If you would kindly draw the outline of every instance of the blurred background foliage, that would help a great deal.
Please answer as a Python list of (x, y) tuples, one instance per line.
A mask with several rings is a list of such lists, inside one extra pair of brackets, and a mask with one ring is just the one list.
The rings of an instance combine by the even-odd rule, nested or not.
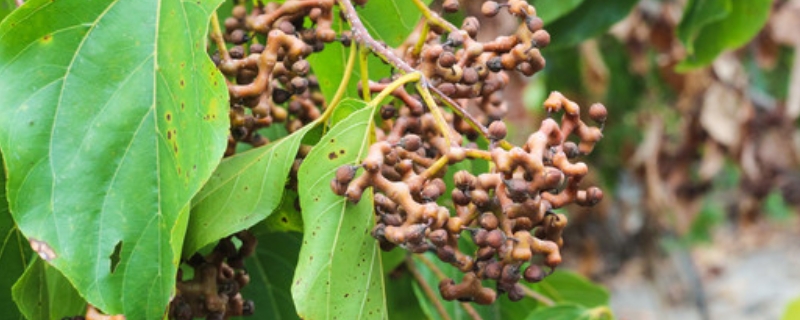
[[(776, 318), (794, 319), (786, 305), (800, 294), (798, 278), (798, 210), (800, 202), (800, 67), (795, 59), (800, 43), (800, 1), (766, 0), (648, 0), (580, 1), (532, 0), (553, 39), (551, 45), (542, 51), (548, 67), (529, 81), (513, 78), (505, 97), (510, 103), (511, 139), (518, 143), (545, 117), (540, 104), (551, 91), (560, 91), (583, 106), (602, 101), (610, 111), (602, 142), (587, 161), (593, 169), (593, 182), (605, 186), (606, 200), (595, 208), (570, 208), (565, 261), (580, 273), (607, 285), (611, 291), (611, 303), (617, 317), (629, 319), (715, 319)], [(502, 18), (485, 22), (484, 27), (496, 28), (498, 34), (508, 32)]]

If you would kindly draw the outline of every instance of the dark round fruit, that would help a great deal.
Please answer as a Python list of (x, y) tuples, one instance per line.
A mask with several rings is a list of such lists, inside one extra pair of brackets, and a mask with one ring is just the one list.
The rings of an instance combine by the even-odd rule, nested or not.
[(444, 51), (439, 55), (438, 62), (439, 66), (443, 67), (444, 68), (451, 68), (457, 61), (457, 59), (453, 53), (448, 51)]
[(497, 141), (505, 139), (505, 138), (507, 134), (507, 128), (504, 122), (500, 121), (495, 121), (490, 124), (488, 131), (490, 136), (489, 138), (493, 140)]
[(338, 168), (336, 172), (336, 182), (343, 184), (349, 184), (355, 176), (357, 170), (357, 166), (343, 165)]
[(482, 14), (488, 17), (493, 17), (498, 14), (500, 9), (500, 5), (497, 2), (493, 1), (487, 1), (482, 4), (481, 10)]
[(493, 230), (497, 228), (499, 223), (499, 222), (496, 216), (491, 212), (485, 212), (479, 217), (478, 222), (481, 227), (488, 230)]
[(534, 283), (540, 282), (546, 275), (545, 271), (537, 265), (532, 264), (526, 268), (523, 275), (524, 278), (527, 282)]
[(548, 46), (550, 42), (550, 36), (548, 32), (544, 30), (538, 30), (532, 35), (532, 39), (534, 46), (538, 48), (542, 48)]
[(497, 229), (490, 231), (487, 235), (486, 241), (487, 245), (488, 245), (494, 248), (498, 248), (502, 246), (505, 242), (506, 241), (506, 237), (502, 230), (498, 230), (500, 229)]
[(590, 118), (596, 122), (600, 123), (604, 123), (606, 121), (607, 117), (607, 110), (604, 105), (603, 105), (599, 103), (594, 103), (596, 104), (591, 105), (589, 110), (589, 114)]

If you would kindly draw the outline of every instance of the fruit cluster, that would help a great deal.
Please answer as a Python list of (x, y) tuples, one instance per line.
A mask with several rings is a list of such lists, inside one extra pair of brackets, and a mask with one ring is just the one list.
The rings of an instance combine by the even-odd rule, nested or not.
[[(364, 192), (372, 192), (377, 222), (372, 232), (383, 250), (391, 250), (398, 246), (415, 253), (434, 252), (439, 258), (466, 273), (458, 285), (453, 279), (444, 279), (439, 286), (441, 296), (448, 300), (474, 301), (481, 304), (494, 303), (498, 293), (508, 293), (510, 300), (520, 300), (525, 294), (518, 281), (538, 282), (546, 275), (542, 265), (553, 269), (561, 263), (562, 231), (568, 221), (565, 215), (552, 212), (571, 203), (586, 206), (594, 205), (602, 199), (603, 192), (597, 187), (580, 188), (589, 167), (575, 159), (590, 152), (601, 138), (607, 111), (600, 103), (589, 107), (589, 117), (601, 126), (593, 128), (581, 120), (580, 107), (556, 91), (543, 103), (548, 114), (563, 113), (561, 123), (549, 118), (542, 121), (540, 128), (519, 148), (504, 141), (507, 131), (502, 119), (506, 110), (499, 95), (509, 79), (505, 72), (515, 71), (529, 76), (545, 67), (539, 49), (549, 43), (549, 37), (535, 11), (526, 1), (512, 0), (505, 4), (488, 1), (483, 4), (483, 14), (491, 18), (504, 8), (523, 22), (516, 34), (486, 42), (478, 42), (475, 38), (480, 27), (477, 19), (467, 16), (461, 28), (456, 28), (428, 12), (428, 25), (394, 53), (406, 66), (422, 73), (422, 84), (415, 93), (400, 87), (391, 93), (400, 104), (381, 107), (382, 124), (376, 131), (377, 142), (370, 146), (367, 156), (359, 165), (340, 167), (331, 183), (332, 190), (352, 202), (359, 202)], [(447, 167), (469, 159), (481, 159), (492, 163), (490, 172), (478, 174), (460, 170), (452, 175), (451, 208), (445, 205)], [(471, 236), (475, 250), (463, 250), (459, 242), (465, 232)], [(391, 79), (370, 84), (369, 92), (378, 92), (389, 88)], [(482, 134), (491, 142), (486, 150), (480, 148), (472, 141)], [(457, 1), (444, 1), (445, 9), (458, 10)], [(495, 280), (497, 291), (482, 285), (482, 280)], [(438, 95), (438, 100), (425, 98), (426, 87)], [(470, 107), (481, 110), (481, 115), (473, 116), (466, 111)], [(454, 112), (446, 112), (439, 104), (449, 106)], [(357, 27), (358, 21), (349, 21)]]
[[(431, 252), (465, 273), (460, 283), (444, 278), (439, 287), (444, 299), (493, 303), (498, 293), (507, 293), (513, 301), (525, 295), (519, 281), (539, 282), (547, 273), (541, 267), (555, 268), (561, 261), (562, 232), (568, 218), (552, 211), (572, 203), (589, 207), (602, 199), (601, 189), (580, 187), (589, 167), (576, 159), (590, 152), (601, 137), (607, 109), (598, 103), (589, 107), (589, 117), (601, 126), (593, 128), (582, 121), (579, 106), (555, 91), (543, 104), (549, 114), (563, 113), (560, 123), (548, 117), (522, 146), (516, 147), (504, 140), (508, 131), (502, 120), (508, 109), (501, 96), (512, 71), (529, 77), (546, 66), (540, 50), (551, 41), (534, 7), (523, 0), (484, 1), (481, 13), (489, 19), (504, 10), (521, 22), (514, 34), (483, 42), (476, 40), (481, 27), (478, 17), (465, 17), (460, 29), (423, 6), (419, 7), (425, 19), (403, 45), (393, 49), (371, 38), (349, 0), (338, 1), (343, 19), (352, 29), (338, 34), (331, 29), (335, 0), (289, 0), (281, 4), (256, 5), (249, 13), (242, 4), (234, 7), (232, 16), (224, 21), (225, 31), (211, 32), (219, 50), (213, 59), (229, 80), (231, 133), (227, 155), (232, 155), (238, 142), (260, 146), (269, 142), (256, 131), (280, 121), (292, 132), (320, 117), (324, 104), (306, 58), (332, 41), (353, 42), (390, 64), (398, 74), (358, 89), (365, 95), (390, 92), (395, 101), (380, 108), (380, 122), (366, 158), (358, 165), (340, 167), (331, 183), (332, 191), (357, 203), (365, 192), (372, 192), (377, 222), (372, 233), (385, 251), (399, 246), (416, 253)], [(246, 273), (237, 270), (232, 261), (241, 265), (245, 244), (238, 252), (224, 239), (210, 258), (194, 259), (195, 279), (178, 283), (180, 295), (173, 301), (171, 317), (232, 315), (252, 311), (252, 303), (243, 303), (237, 291), (246, 281)], [(448, 175), (448, 166), (472, 160), (490, 162), (491, 170), (485, 173), (458, 172)], [(442, 9), (450, 12), (459, 10), (459, 0), (445, 0)], [(459, 246), (463, 234), (469, 234), (475, 250)], [(496, 280), (496, 290), (482, 286), (482, 280)], [(400, 85), (416, 75), (417, 87)], [(482, 149), (476, 142), (481, 136), (490, 142)], [(453, 188), (449, 191), (445, 179), (452, 179)], [(234, 45), (229, 51), (226, 42)]]
[[(325, 104), (315, 77), (309, 75), (310, 65), (306, 59), (311, 53), (323, 50), (324, 44), (337, 40), (336, 33), (331, 29), (333, 1), (288, 1), (283, 4), (271, 2), (263, 6), (256, 6), (249, 12), (243, 4), (233, 6), (232, 15), (224, 21), (225, 32), (211, 33), (219, 50), (213, 57), (219, 70), (229, 79), (228, 88), (230, 96), (230, 128), (229, 144), (226, 156), (234, 154), (238, 142), (248, 143), (257, 148), (270, 142), (256, 131), (277, 122), (285, 124), (288, 132), (292, 132), (320, 117), (319, 107)], [(229, 43), (233, 45), (230, 49), (225, 49)], [(307, 20), (311, 20), (311, 26), (306, 25)]]
[(208, 319), (226, 319), (233, 316), (245, 316), (252, 315), (254, 311), (254, 305), (252, 300), (244, 300), (239, 291), (250, 282), (249, 275), (244, 268), (243, 260), (254, 253), (257, 242), (256, 238), (246, 231), (241, 231), (234, 236), (242, 242), (238, 249), (230, 237), (221, 240), (210, 254), (204, 257), (197, 253), (187, 262), (194, 272), (193, 278), (189, 280), (183, 280), (183, 271), (179, 269), (177, 280), (177, 292), (170, 304), (169, 319), (193, 319), (197, 317), (204, 317)]

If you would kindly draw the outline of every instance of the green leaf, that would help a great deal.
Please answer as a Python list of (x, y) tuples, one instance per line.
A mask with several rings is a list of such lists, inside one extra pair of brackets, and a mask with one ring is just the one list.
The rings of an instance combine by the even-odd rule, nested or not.
[(255, 256), (245, 260), (247, 269), (250, 275), (251, 282), (242, 289), (242, 297), (253, 300), (256, 307), (253, 319), (299, 319), (295, 310), (290, 291), (292, 278), (296, 266), (301, 244), (302, 235), (298, 233), (275, 232), (259, 235), (258, 239), (259, 243)]
[(731, 0), (689, 0), (686, 6), (681, 20), (676, 31), (678, 39), (686, 46), (687, 52), (691, 55), (694, 51), (694, 41), (702, 29), (709, 24), (722, 19), (729, 15), (731, 8)]
[(303, 225), (301, 213), (299, 209), (299, 197), (296, 191), (287, 189), (284, 193), (280, 206), (265, 220), (260, 222), (248, 230), (257, 235), (273, 232), (303, 232)]
[(790, 302), (789, 303), (786, 308), (781, 319), (783, 320), (787, 320), (800, 319), (800, 297), (795, 299)]
[[(81, 0), (31, 0), (0, 23), (0, 147), (7, 158), (9, 207), (22, 234), (35, 240), (40, 253), (72, 283), (85, 299), (108, 314), (125, 314), (128, 319), (162, 318), (173, 289), (191, 199), (217, 165), (225, 147), (228, 124), (226, 84), (204, 51), (209, 16), (219, 1), (196, 2), (119, 0), (85, 2)], [(110, 259), (116, 248), (120, 248), (118, 265)]]
[[(385, 280), (386, 286), (387, 304), (389, 319), (405, 320), (408, 319), (426, 319), (426, 315), (420, 307), (413, 286), (414, 280), (412, 276), (406, 272), (395, 274), (387, 274)], [(399, 249), (394, 251), (400, 251)]]
[(596, 307), (608, 305), (610, 296), (608, 290), (591, 282), (585, 278), (575, 273), (566, 271), (557, 271), (546, 277), (542, 282), (532, 285), (534, 289), (550, 298), (555, 302), (560, 303), (571, 303), (580, 305), (586, 307)]
[(0, 0), (0, 22), (14, 10), (17, 8), (15, 1), (16, 0)]
[(0, 236), (3, 242), (0, 246), (0, 266), (2, 266), (3, 274), (0, 278), (0, 319), (22, 319), (22, 315), (12, 300), (12, 287), (15, 281), (23, 274), (30, 259), (32, 253), (29, 246), (22, 235), (17, 228), (8, 209), (8, 203), (6, 199), (5, 174), (2, 154), (0, 154)]
[(612, 25), (626, 17), (633, 7), (639, 1), (635, 0), (601, 1), (585, 1), (577, 8), (554, 22), (547, 27), (547, 31), (551, 34), (551, 43), (543, 52), (545, 53), (549, 51), (576, 45), (585, 40), (607, 32)]
[(22, 276), (13, 287), (13, 298), (27, 319), (59, 319), (86, 314), (86, 303), (63, 275), (57, 270), (37, 257), (34, 262), (27, 268)]
[(260, 148), (253, 149), (237, 154), (222, 161), (213, 174), (208, 182), (198, 193), (193, 200), (191, 215), (184, 245), (184, 256), (191, 255), (199, 249), (222, 238), (241, 230), (248, 228), (263, 220), (279, 207), (287, 179), (301, 142), (307, 132), (314, 128), (317, 124), (310, 124), (282, 139)]
[(353, 113), (363, 108), (363, 101), (351, 98), (345, 98), (337, 105), (331, 116), (330, 122), (332, 126), (340, 122), (348, 117)]
[(531, 320), (538, 320), (542, 319), (553, 320), (599, 320), (612, 319), (613, 317), (607, 307), (600, 307), (592, 309), (589, 309), (583, 306), (571, 304), (557, 304), (557, 305), (549, 307), (538, 309), (531, 313), (526, 319)]
[(748, 1), (731, 1), (730, 13), (722, 19), (704, 25), (694, 38), (693, 45), (687, 47), (694, 47), (693, 54), (689, 56), (675, 68), (679, 71), (685, 71), (705, 66), (710, 63), (724, 50), (737, 48), (745, 44), (757, 34), (767, 21), (773, 0), (750, 0)]
[[(359, 15), (365, 27), (375, 39), (384, 41), (388, 45), (393, 47), (402, 44), (409, 33), (413, 30), (421, 15), (412, 1), (373, 1), (358, 10)], [(323, 51), (309, 56), (308, 60), (319, 82), (321, 90), (327, 101), (331, 100), (343, 79), (350, 49), (343, 46), (339, 43), (326, 44)], [(391, 68), (375, 56), (370, 55), (368, 61), (368, 67), (370, 79), (375, 80), (390, 76)], [(357, 86), (360, 79), (360, 71), (357, 60), (354, 69), (347, 87), (345, 97), (360, 97)], [(335, 19), (332, 28), (338, 31), (346, 30), (347, 26), (343, 25), (336, 7), (334, 15)], [(429, 4), (429, 0), (422, 1)]]
[(569, 13), (578, 7), (585, 0), (528, 0), (528, 2), (535, 6), (537, 16), (543, 20), (545, 25), (549, 24)]
[(364, 107), (333, 127), (307, 156), (299, 172), (299, 188), (304, 227), (304, 237), (292, 288), (292, 295), (300, 317), (306, 319), (366, 319), (387, 318), (387, 313), (380, 253), (376, 242), (369, 234), (374, 224), (374, 216), (371, 192), (365, 192), (359, 204), (352, 204), (331, 191), (329, 182), (333, 179), (339, 166), (359, 164), (366, 155), (370, 142), (370, 134), (373, 123), (373, 108)]
[(397, 269), (400, 265), (404, 263), (407, 252), (405, 250), (397, 249), (398, 250), (386, 251), (381, 251), (383, 270), (384, 274), (388, 275)]

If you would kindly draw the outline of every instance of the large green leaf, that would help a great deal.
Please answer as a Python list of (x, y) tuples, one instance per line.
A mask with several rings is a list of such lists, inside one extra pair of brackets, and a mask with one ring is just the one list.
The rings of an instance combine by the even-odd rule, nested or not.
[(292, 276), (296, 266), (301, 245), (302, 235), (294, 232), (275, 232), (258, 235), (259, 244), (256, 251), (256, 256), (246, 260), (246, 265), (251, 281), (242, 291), (244, 299), (252, 299), (257, 307), (253, 316), (256, 319), (299, 319), (297, 315), (291, 295)]
[[(182, 2), (172, 1), (109, 0), (88, 2), (77, 0), (33, 0), (16, 10), (0, 24), (0, 148), (7, 158), (9, 207), (21, 232), (33, 241), (40, 254), (63, 274), (89, 302), (107, 313), (125, 313), (128, 319), (160, 318), (174, 289), (175, 274), (189, 213), (190, 198), (208, 178), (224, 152), (227, 127), (227, 94), (224, 80), (204, 52), (208, 17), (219, 1)], [(111, 255), (121, 258), (112, 265)]]
[(17, 228), (8, 210), (8, 204), (6, 200), (5, 175), (2, 154), (0, 154), (0, 235), (1, 239), (0, 250), (0, 266), (2, 266), (3, 274), (0, 278), (0, 319), (22, 319), (22, 315), (13, 301), (11, 289), (14, 283), (24, 272), (31, 256), (31, 251), (25, 240)]
[(418, 300), (415, 294), (413, 285), (414, 279), (408, 272), (399, 272), (396, 274), (389, 274), (385, 275), (388, 314), (390, 319), (404, 320), (407, 319), (425, 319), (426, 315), (420, 307)]
[(545, 295), (558, 303), (568, 303), (577, 304), (588, 308), (597, 307), (608, 305), (610, 297), (608, 290), (591, 282), (585, 278), (575, 273), (567, 271), (557, 271), (547, 277), (543, 281), (531, 286), (537, 291)]
[(340, 165), (357, 165), (366, 155), (370, 142), (370, 134), (373, 124), (373, 108), (362, 108), (333, 127), (307, 156), (299, 172), (299, 188), (304, 226), (304, 237), (292, 288), (292, 294), (300, 317), (306, 319), (374, 319), (387, 317), (386, 304), (380, 253), (376, 242), (369, 234), (374, 224), (372, 193), (367, 190), (358, 204), (352, 204), (332, 192), (329, 183)]
[(0, 22), (14, 10), (17, 8), (16, 4), (14, 0), (0, 0)]
[(240, 230), (248, 228), (265, 219), (280, 205), (287, 179), (299, 147), (306, 133), (317, 126), (314, 124), (306, 126), (286, 137), (261, 148), (252, 149), (223, 160), (208, 182), (198, 193), (194, 199), (184, 247), (184, 255), (191, 255), (202, 247)]
[(693, 48), (693, 53), (677, 66), (677, 70), (684, 71), (704, 66), (712, 62), (722, 51), (739, 47), (745, 44), (757, 34), (767, 21), (773, 0), (749, 0), (747, 1), (730, 1), (730, 12), (723, 18), (704, 25), (701, 30), (695, 31), (696, 36), (691, 44), (687, 44), (687, 48)]
[(686, 6), (681, 20), (676, 31), (678, 39), (686, 46), (687, 52), (691, 55), (694, 51), (694, 41), (700, 32), (706, 25), (725, 18), (731, 12), (731, 0), (689, 0)]
[(543, 50), (545, 53), (549, 50), (568, 47), (576, 45), (585, 40), (607, 32), (612, 25), (626, 17), (633, 7), (638, 1), (634, 0), (599, 1), (594, 0), (592, 1), (585, 1), (578, 7), (549, 25), (546, 29), (551, 35), (552, 40), (549, 46)]
[[(402, 43), (422, 16), (412, 1), (373, 1), (368, 3), (362, 8), (358, 9), (358, 13), (365, 27), (374, 38), (383, 41), (390, 46), (396, 46)], [(326, 44), (324, 51), (311, 55), (308, 59), (319, 82), (322, 91), (327, 101), (331, 100), (340, 84), (345, 72), (344, 67), (347, 61), (350, 48), (346, 48), (339, 43)], [(370, 79), (376, 80), (390, 75), (390, 67), (376, 57), (370, 55), (368, 62)], [(346, 90), (346, 97), (360, 97), (357, 87), (360, 78), (359, 64), (356, 64)], [(334, 30), (343, 31), (348, 27), (342, 24), (337, 8), (333, 25)], [(427, 4), (431, 0), (422, 0)]]
[(18, 305), (20, 310), (27, 319), (59, 319), (86, 314), (86, 303), (63, 275), (57, 270), (37, 257), (34, 262), (27, 268), (22, 276), (13, 287), (13, 299)]
[(536, 12), (546, 25), (547, 25), (553, 22), (577, 8), (585, 0), (528, 0), (528, 2), (535, 6)]

